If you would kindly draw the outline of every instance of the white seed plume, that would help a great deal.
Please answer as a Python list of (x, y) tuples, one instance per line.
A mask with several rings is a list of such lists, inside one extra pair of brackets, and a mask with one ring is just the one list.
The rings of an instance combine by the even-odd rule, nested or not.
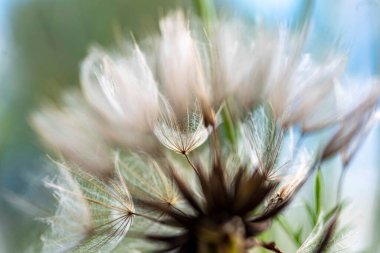
[(214, 107), (217, 108), (222, 104), (224, 100), (233, 94), (235, 98), (234, 101), (238, 110), (244, 109), (249, 110), (262, 99), (262, 92), (265, 85), (275, 44), (275, 40), (267, 33), (263, 30), (259, 29), (255, 30), (235, 20), (231, 21), (218, 21), (210, 32), (210, 43), (211, 85), (211, 95)]
[(360, 80), (352, 79), (344, 83), (336, 81), (334, 86), (335, 90), (336, 104), (337, 110), (340, 116), (338, 120), (343, 121), (350, 117), (354, 118), (363, 116), (363, 114), (368, 113), (372, 113), (374, 109), (378, 102), (378, 99), (380, 95), (380, 81), (377, 79), (370, 79)]
[(152, 200), (161, 202), (170, 205), (176, 206), (181, 197), (178, 191), (168, 176), (167, 171), (156, 161), (152, 159), (148, 159), (144, 160), (141, 156), (136, 155), (132, 155), (116, 161), (116, 165), (124, 178), (125, 178), (127, 187), (133, 196), (138, 199)]
[(192, 37), (185, 17), (183, 13), (178, 11), (167, 17), (163, 18), (160, 22), (161, 38), (160, 37), (158, 58), (157, 62), (159, 71), (158, 75), (163, 88), (163, 93), (172, 105), (176, 114), (185, 114), (187, 110), (192, 104), (194, 87), (203, 85), (206, 80), (204, 76), (202, 63), (199, 50), (195, 41)]
[(335, 86), (336, 93), (337, 109), (339, 113), (338, 124), (338, 128), (327, 144), (324, 152), (324, 156), (329, 157), (339, 152), (345, 166), (348, 164), (362, 142), (377, 122), (375, 108), (378, 102), (380, 95), (380, 85), (378, 80), (368, 80), (357, 83), (353, 82), (345, 85), (349, 86), (344, 88), (338, 81)]
[(272, 112), (268, 108), (260, 107), (249, 117), (243, 128), (244, 136), (247, 140), (245, 149), (252, 162), (253, 166), (257, 167), (263, 174), (267, 174), (271, 178), (276, 171), (275, 171), (278, 166), (277, 162), (283, 138), (283, 130), (279, 128), (277, 123), (273, 117)]
[(208, 131), (205, 126), (200, 106), (197, 102), (182, 116), (176, 115), (174, 111), (168, 102), (162, 99), (161, 113), (155, 128), (154, 133), (160, 142), (169, 149), (181, 154), (187, 154), (204, 143), (208, 136)]
[(58, 201), (58, 208), (54, 216), (45, 220), (50, 224), (50, 229), (42, 235), (43, 247), (42, 252), (46, 253), (55, 252), (66, 252), (72, 250), (82, 242), (88, 235), (93, 228), (92, 217), (89, 205), (82, 195), (79, 185), (72, 177), (66, 169), (59, 165), (59, 179), (55, 182), (47, 182), (48, 187), (54, 190), (54, 194)]
[[(332, 108), (334, 105), (334, 83), (341, 73), (344, 65), (344, 60), (339, 57), (330, 57), (319, 65), (312, 59), (310, 55), (301, 53), (304, 42), (304, 38), (300, 35), (292, 36), (285, 30), (280, 30), (277, 39), (277, 43), (273, 53), (273, 61), (271, 66), (270, 75), (268, 79), (267, 98), (274, 111), (276, 118), (280, 119), (281, 124), (285, 127), (295, 124), (299, 124), (305, 131), (314, 131), (324, 126), (332, 121), (336, 115), (330, 113), (336, 111)], [(326, 111), (327, 107), (330, 111)]]
[(42, 237), (44, 244), (43, 252), (99, 252), (111, 252), (125, 236), (133, 222), (134, 208), (129, 192), (126, 187), (124, 179), (118, 172), (116, 178), (110, 179), (107, 183), (79, 170), (73, 172), (63, 163), (57, 163), (59, 170), (59, 176), (56, 182), (47, 182), (47, 186), (53, 189), (59, 205), (57, 210), (54, 216), (46, 220), (50, 225), (50, 229)]
[(159, 95), (157, 87), (151, 71), (147, 64), (145, 57), (136, 44), (130, 56), (126, 56), (122, 55), (114, 56), (100, 49), (94, 48), (82, 64), (81, 73), (81, 82), (84, 94), (87, 100), (92, 106), (96, 110), (103, 116), (106, 121), (106, 125), (103, 129), (106, 135), (116, 142), (129, 146), (140, 146), (144, 144), (144, 135), (150, 135), (159, 110)]
[(40, 135), (45, 143), (51, 148), (65, 156), (69, 160), (79, 165), (83, 168), (91, 172), (100, 176), (105, 176), (111, 172), (113, 166), (110, 156), (110, 150), (101, 136), (98, 128), (98, 124), (91, 111), (83, 102), (82, 98), (79, 94), (73, 93), (67, 93), (64, 98), (64, 105), (60, 110), (54, 106), (47, 106), (42, 110), (33, 114), (31, 118), (33, 126)]

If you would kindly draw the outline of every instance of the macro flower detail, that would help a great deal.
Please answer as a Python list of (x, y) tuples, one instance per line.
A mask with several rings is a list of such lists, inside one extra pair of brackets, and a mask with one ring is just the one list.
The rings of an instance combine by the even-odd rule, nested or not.
[[(125, 58), (108, 54), (100, 49), (92, 49), (88, 56), (82, 64), (81, 73), (81, 82), (84, 95), (91, 106), (97, 112), (105, 119), (100, 125), (105, 135), (114, 142), (118, 143), (127, 147), (139, 147), (147, 144), (140, 140), (149, 138), (159, 111), (159, 92), (151, 71), (147, 64), (145, 57), (137, 45), (130, 50), (131, 55), (129, 58)], [(125, 128), (129, 130), (130, 135), (124, 135)]]
[(193, 103), (193, 91), (195, 87), (201, 85), (206, 81), (204, 75), (200, 52), (199, 52), (196, 41), (192, 38), (191, 33), (187, 26), (187, 22), (182, 12), (177, 12), (170, 16), (163, 18), (160, 22), (160, 29), (162, 36), (159, 43), (159, 50), (157, 56), (158, 71), (157, 75), (163, 87), (163, 92), (171, 104), (176, 114), (186, 114), (186, 112)]
[(113, 162), (110, 156), (111, 150), (102, 135), (99, 126), (90, 109), (86, 104), (82, 102), (83, 97), (75, 92), (68, 92), (63, 96), (64, 106), (63, 110), (54, 105), (47, 106), (42, 110), (33, 114), (31, 118), (33, 126), (38, 132), (47, 146), (63, 155), (69, 161), (81, 166), (81, 168), (101, 177), (107, 177), (111, 172), (113, 168)]
[(181, 117), (175, 115), (175, 113), (169, 104), (163, 100), (162, 111), (156, 125), (154, 132), (159, 141), (168, 148), (180, 154), (187, 154), (205, 142), (208, 136), (208, 131), (202, 116), (200, 105), (196, 101), (192, 110), (187, 110), (186, 114)]
[[(347, 167), (362, 140), (377, 120), (376, 107), (380, 94), (375, 84), (370, 85), (368, 94), (346, 106), (337, 89), (343, 69), (344, 57), (331, 55), (321, 63), (312, 59), (312, 55), (304, 51), (305, 29), (300, 34), (282, 29), (275, 31), (253, 26), (248, 34), (234, 28), (246, 26), (234, 20), (217, 20), (202, 31), (202, 23), (177, 11), (163, 18), (159, 24), (161, 34), (145, 48), (134, 42), (132, 46), (110, 52), (94, 47), (81, 65), (81, 81), (83, 96), (79, 95), (60, 109), (45, 108), (33, 117), (34, 125), (45, 141), (70, 162), (58, 163), (59, 170), (58, 181), (47, 184), (56, 195), (59, 206), (54, 216), (47, 220), (51, 226), (43, 237), (45, 252), (61, 252), (69, 250), (76, 252), (114, 252), (247, 253), (259, 248), (278, 253), (283, 252), (275, 239), (262, 236), (288, 207), (307, 180), (320, 172), (320, 167), (330, 158), (337, 157), (343, 161), (343, 170)], [(313, 218), (320, 219), (319, 237), (297, 238), (297, 252), (322, 252), (329, 247), (337, 227), (337, 221), (342, 207), (340, 202), (326, 217), (318, 212)], [(84, 152), (74, 152), (80, 136)], [(74, 136), (67, 139), (54, 132), (58, 124), (65, 136)], [(312, 138), (323, 132), (327, 139)], [(231, 135), (237, 139), (238, 148), (233, 141)]]
[(66, 164), (58, 164), (60, 175), (55, 181), (48, 181), (47, 186), (54, 190), (55, 195), (59, 201), (59, 207), (56, 212), (55, 216), (45, 219), (50, 224), (52, 224), (50, 231), (42, 236), (44, 244), (43, 252), (65, 252), (69, 251), (82, 252), (92, 252), (97, 251), (100, 247), (104, 250), (111, 250), (123, 239), (133, 222), (134, 207), (129, 194), (122, 177), (117, 176), (106, 184), (97, 178), (87, 173), (79, 171), (72, 173)]

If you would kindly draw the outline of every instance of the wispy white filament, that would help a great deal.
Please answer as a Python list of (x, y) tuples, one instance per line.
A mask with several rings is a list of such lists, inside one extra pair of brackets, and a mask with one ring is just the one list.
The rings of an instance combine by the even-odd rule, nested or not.
[(69, 160), (78, 164), (84, 169), (98, 175), (104, 175), (109, 173), (112, 168), (112, 163), (111, 152), (100, 132), (99, 125), (88, 106), (82, 101), (82, 97), (79, 94), (71, 92), (65, 94), (64, 101), (64, 107), (60, 109), (52, 105), (47, 106), (42, 110), (33, 114), (31, 118), (34, 127), (42, 137), (44, 142), (51, 148), (63, 155)]
[(58, 201), (59, 206), (54, 216), (45, 220), (50, 224), (50, 229), (43, 235), (42, 239), (44, 243), (44, 252), (98, 252), (101, 248), (101, 252), (111, 252), (125, 236), (133, 222), (134, 207), (128, 190), (125, 185), (124, 179), (121, 174), (117, 174), (115, 179), (111, 179), (106, 183), (91, 175), (77, 170), (74, 175), (64, 163), (57, 163), (60, 173), (56, 181), (48, 181), (47, 186), (53, 190)]
[(187, 154), (205, 142), (208, 136), (208, 131), (204, 124), (204, 122), (200, 106), (196, 101), (190, 108), (189, 107), (184, 115), (176, 115), (169, 103), (163, 98), (161, 107), (162, 111), (156, 125), (154, 132), (157, 137), (164, 146), (178, 153)]
[(67, 170), (61, 166), (59, 168), (60, 178), (55, 182), (48, 181), (46, 184), (54, 191), (54, 194), (58, 201), (59, 206), (54, 216), (45, 220), (50, 224), (50, 229), (42, 236), (43, 246), (42, 252), (46, 253), (55, 252), (66, 252), (72, 250), (82, 242), (87, 236), (93, 227), (92, 217), (89, 205), (85, 199), (84, 199), (79, 186), (71, 176)]

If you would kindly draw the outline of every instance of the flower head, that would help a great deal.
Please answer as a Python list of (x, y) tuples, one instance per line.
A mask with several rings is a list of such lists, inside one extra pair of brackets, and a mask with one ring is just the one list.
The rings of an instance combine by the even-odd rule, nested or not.
[[(281, 252), (276, 243), (261, 241), (259, 235), (270, 228), (273, 219), (287, 207), (310, 175), (330, 157), (341, 154), (346, 167), (357, 147), (357, 142), (368, 130), (371, 125), (363, 121), (371, 119), (380, 94), (377, 88), (371, 88), (369, 94), (347, 108), (341, 105), (336, 86), (344, 62), (341, 57), (331, 57), (321, 64), (303, 51), (305, 35), (294, 34), (281, 29), (278, 34), (255, 27), (248, 33), (242, 33), (235, 28), (243, 24), (228, 20), (218, 21), (206, 31), (206, 36), (201, 36), (199, 31), (191, 27), (183, 12), (177, 11), (161, 20), (157, 45), (144, 53), (137, 45), (127, 54), (108, 53), (101, 49), (93, 49), (82, 65), (81, 72), (82, 89), (88, 104), (88, 118), (73, 109), (66, 113), (56, 110), (41, 119), (37, 117), (36, 125), (42, 135), (65, 155), (81, 162), (80, 166), (86, 167), (84, 161), (99, 148), (103, 156), (98, 163), (113, 164), (108, 177), (100, 179), (95, 168), (91, 174), (74, 170), (64, 174), (66, 180), (51, 186), (59, 192), (60, 208), (55, 216), (60, 217), (62, 209), (67, 217), (79, 218), (72, 214), (76, 206), (86, 217), (78, 225), (71, 247), (88, 250), (97, 249), (111, 250), (117, 246), (130, 251), (135, 249), (144, 252), (244, 252), (259, 247), (275, 252)], [(305, 144), (308, 137), (329, 127), (334, 131), (327, 141), (316, 147)], [(51, 122), (59, 122), (63, 130), (77, 138), (66, 138), (53, 134)], [(233, 113), (228, 123), (217, 120), (217, 113), (221, 108)], [(238, 138), (245, 152), (237, 153), (233, 141), (227, 142), (227, 134)], [(320, 244), (324, 247), (335, 227), (335, 216)], [(85, 145), (79, 146), (87, 149), (81, 153), (74, 152), (69, 143), (76, 144), (79, 136)], [(164, 151), (163, 147), (183, 155), (187, 160)], [(71, 222), (58, 220), (52, 220), (53, 227)], [(62, 232), (54, 230), (48, 234), (54, 236)], [(197, 149), (208, 139), (205, 149)], [(156, 147), (155, 139), (163, 145)], [(144, 243), (135, 243), (141, 238)]]

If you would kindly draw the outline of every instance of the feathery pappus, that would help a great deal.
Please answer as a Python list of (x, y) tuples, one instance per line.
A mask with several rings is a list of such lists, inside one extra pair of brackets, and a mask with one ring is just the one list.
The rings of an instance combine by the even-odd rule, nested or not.
[[(43, 236), (44, 252), (121, 252), (244, 253), (260, 247), (275, 253), (283, 252), (275, 242), (262, 239), (261, 234), (270, 229), (275, 218), (289, 206), (295, 195), (312, 174), (328, 159), (334, 156), (342, 158), (344, 167), (348, 165), (358, 146), (376, 120), (375, 110), (380, 94), (378, 80), (369, 80), (361, 98), (349, 103), (340, 97), (345, 92), (339, 82), (344, 69), (344, 57), (331, 54), (322, 61), (317, 61), (303, 49), (308, 29), (297, 32), (280, 29), (276, 31), (256, 26), (251, 27), (237, 20), (221, 19), (202, 29), (199, 22), (177, 10), (159, 21), (160, 32), (146, 48), (132, 42), (113, 52), (98, 47), (92, 48), (81, 66), (81, 91), (66, 93), (62, 108), (47, 106), (32, 116), (32, 123), (47, 145), (63, 156), (64, 162), (57, 162), (60, 172), (57, 179), (47, 183), (60, 203), (55, 215), (47, 220), (51, 227)], [(303, 244), (297, 253), (325, 251), (337, 224), (335, 215), (313, 249)], [(327, 139), (321, 139), (316, 147), (308, 147), (303, 140), (326, 130), (331, 136)]]

